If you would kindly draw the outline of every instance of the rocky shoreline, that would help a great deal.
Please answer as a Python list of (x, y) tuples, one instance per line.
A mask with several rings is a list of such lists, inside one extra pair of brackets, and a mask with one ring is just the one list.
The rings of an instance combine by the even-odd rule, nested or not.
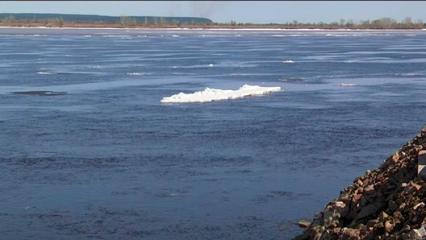
[(422, 150), (426, 150), (426, 127), (424, 127), (418, 135), (399, 149), (396, 153), (391, 156), (377, 169), (368, 172), (354, 180), (353, 184), (343, 190), (338, 198), (328, 203), (323, 211), (317, 214), (311, 222), (302, 221), (298, 224), (305, 229), (303, 233), (295, 238), (297, 240), (354, 239), (426, 239), (426, 183), (418, 172), (418, 160)]

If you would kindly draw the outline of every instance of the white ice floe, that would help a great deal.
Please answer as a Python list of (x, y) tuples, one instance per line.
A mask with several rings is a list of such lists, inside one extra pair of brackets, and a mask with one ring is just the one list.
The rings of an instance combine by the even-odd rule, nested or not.
[(171, 66), (172, 69), (195, 69), (206, 68), (210, 68), (215, 66), (215, 65), (211, 63), (206, 65), (202, 64), (204, 65), (199, 64), (195, 65), (178, 66), (174, 65), (176, 66)]
[(144, 73), (138, 72), (128, 72), (130, 73), (125, 73), (129, 76), (140, 76), (144, 75)]
[(337, 85), (340, 85), (338, 86), (345, 87), (352, 87), (357, 85), (353, 83), (341, 83)]
[(292, 60), (286, 60), (282, 61), (282, 63), (294, 63), (294, 61)]
[(37, 72), (37, 74), (42, 75), (51, 75), (56, 74), (54, 72), (46, 71), (41, 71)]
[(248, 85), (246, 84), (236, 90), (226, 90), (210, 88), (206, 88), (205, 90), (192, 93), (183, 93), (183, 92), (173, 95), (169, 97), (164, 97), (161, 101), (161, 103), (199, 103), (215, 101), (233, 99), (241, 98), (249, 96), (257, 96), (275, 92), (281, 91), (281, 87), (263, 87), (255, 85)]

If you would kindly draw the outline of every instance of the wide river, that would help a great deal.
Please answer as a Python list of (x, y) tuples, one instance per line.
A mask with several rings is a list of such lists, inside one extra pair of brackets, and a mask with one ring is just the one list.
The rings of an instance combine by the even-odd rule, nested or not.
[[(310, 218), (318, 212), (357, 176), (377, 166), (418, 132), (426, 121), (426, 31), (248, 31), (69, 29), (4, 29), (0, 30), (0, 235), (2, 239), (165, 239), (290, 239), (301, 231), (294, 223), (301, 218)], [(209, 88), (236, 89), (245, 84), (267, 87), (282, 87), (282, 91), (260, 96), (206, 103), (160, 103), (161, 98), (182, 92), (189, 93)]]

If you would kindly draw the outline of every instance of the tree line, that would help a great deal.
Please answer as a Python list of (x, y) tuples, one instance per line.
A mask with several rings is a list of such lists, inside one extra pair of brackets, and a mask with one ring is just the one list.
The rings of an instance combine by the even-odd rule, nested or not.
[(356, 21), (342, 19), (338, 21), (327, 23), (324, 22), (310, 23), (299, 22), (295, 20), (291, 22), (277, 24), (277, 23), (262, 24), (240, 23), (235, 22), (237, 21), (232, 21), (228, 23), (220, 24), (218, 25), (227, 25), (244, 27), (261, 26), (268, 26), (289, 29), (330, 29), (421, 29), (426, 27), (425, 23), (421, 20), (414, 20), (409, 17), (407, 17), (400, 21), (390, 18), (383, 18), (372, 20), (367, 20), (355, 22)]
[(32, 26), (39, 25), (51, 27), (55, 27), (70, 26), (82, 24), (97, 26), (130, 27), (148, 27), (152, 26), (157, 27), (193, 27), (212, 28), (216, 27), (235, 28), (262, 28), (301, 29), (419, 29), (426, 28), (426, 25), (420, 20), (413, 20), (410, 16), (399, 21), (391, 18), (382, 18), (373, 20), (357, 21), (342, 19), (338, 21), (326, 23), (327, 22), (320, 22), (310, 23), (294, 21), (285, 23), (256, 24), (252, 23), (239, 23), (235, 21), (224, 23), (217, 23), (208, 19), (198, 18), (163, 17), (143, 16), (134, 17), (130, 16), (113, 17), (84, 15), (39, 14), (25, 15), (14, 15), (0, 14), (0, 24), (12, 26)]

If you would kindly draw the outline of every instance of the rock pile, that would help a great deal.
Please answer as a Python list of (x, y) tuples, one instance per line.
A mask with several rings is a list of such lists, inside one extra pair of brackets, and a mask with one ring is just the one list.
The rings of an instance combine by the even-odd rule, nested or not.
[(418, 164), (418, 160), (426, 156), (422, 155), (426, 149), (426, 126), (415, 138), (403, 146), (400, 150), (390, 157), (376, 170), (368, 171), (362, 176), (355, 179), (352, 185), (343, 190), (338, 198), (327, 204), (324, 210), (315, 216), (310, 224), (299, 224), (306, 227), (303, 234), (294, 238), (298, 240), (352, 239), (356, 240), (361, 239), (426, 239), (426, 181), (422, 180), (423, 171)]

